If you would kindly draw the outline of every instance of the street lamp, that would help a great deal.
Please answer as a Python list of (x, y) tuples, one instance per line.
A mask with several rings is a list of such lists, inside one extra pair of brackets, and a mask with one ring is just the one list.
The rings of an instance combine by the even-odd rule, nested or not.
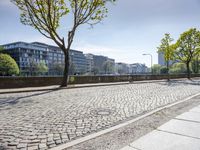
[(147, 55), (151, 56), (151, 73), (153, 74), (152, 68), (153, 62), (153, 58), (152, 54), (141, 54), (145, 56)]

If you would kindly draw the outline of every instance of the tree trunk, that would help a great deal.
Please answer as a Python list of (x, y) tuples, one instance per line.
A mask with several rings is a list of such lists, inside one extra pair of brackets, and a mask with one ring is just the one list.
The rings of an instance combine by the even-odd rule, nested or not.
[(187, 78), (190, 79), (191, 78), (190, 67), (189, 62), (186, 63), (187, 71)]
[(166, 80), (170, 81), (169, 68), (169, 61), (167, 61), (167, 73), (168, 79)]
[(68, 79), (69, 67), (69, 50), (68, 49), (64, 50), (66, 51), (65, 55), (64, 53), (65, 59), (64, 69), (62, 82), (60, 87), (67, 87), (68, 83)]

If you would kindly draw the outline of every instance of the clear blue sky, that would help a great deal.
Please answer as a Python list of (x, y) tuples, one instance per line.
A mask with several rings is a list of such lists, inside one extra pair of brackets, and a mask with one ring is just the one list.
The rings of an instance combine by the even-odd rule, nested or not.
[[(164, 33), (170, 33), (174, 39), (178, 38), (179, 34), (192, 27), (200, 28), (200, 0), (119, 0), (115, 5), (109, 5), (109, 13), (107, 18), (102, 23), (97, 25), (92, 30), (87, 26), (80, 27), (76, 35), (72, 48), (83, 51), (85, 53), (101, 54), (113, 58), (118, 62), (134, 63), (139, 62), (150, 66), (150, 58), (147, 56), (142, 56), (143, 53), (149, 53), (153, 54), (153, 63), (157, 63), (157, 54), (156, 52)], [(19, 10), (8, 0), (0, 0), (0, 45), (12, 42), (20, 41), (31, 42), (36, 41), (56, 45), (50, 40), (45, 38), (32, 28), (21, 24), (19, 18)], [(69, 27), (70, 17), (69, 17), (62, 21), (62, 25), (59, 31), (60, 33), (67, 34), (66, 32)]]

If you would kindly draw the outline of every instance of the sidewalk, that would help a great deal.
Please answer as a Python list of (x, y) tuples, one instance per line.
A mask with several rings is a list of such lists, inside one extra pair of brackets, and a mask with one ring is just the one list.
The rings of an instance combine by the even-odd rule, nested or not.
[[(168, 80), (164, 79), (162, 80), (150, 80), (136, 81), (128, 82), (130, 81), (121, 82), (117, 82), (101, 83), (97, 83), (81, 84), (71, 84), (67, 86), (69, 87), (60, 88), (59, 85), (48, 86), (38, 87), (29, 87), (21, 88), (5, 89), (0, 89), (0, 94), (18, 93), (25, 92), (32, 92), (45, 91), (52, 90), (65, 89), (82, 88), (89, 87), (106, 86), (120, 85), (127, 84), (135, 84), (150, 83), (161, 82), (165, 82)], [(185, 78), (181, 78), (179, 79), (171, 79), (171, 81), (174, 81), (179, 82), (184, 81), (184, 83), (186, 83), (190, 84), (191, 81), (189, 79), (189, 81)], [(198, 83), (195, 84), (199, 84), (198, 80), (200, 79), (197, 77), (194, 78), (194, 82), (196, 80)]]
[[(60, 88), (59, 85), (50, 86), (36, 87), (29, 87), (21, 88), (5, 89), (0, 89), (0, 94), (18, 93), (25, 92), (32, 92), (45, 91), (49, 90), (64, 89), (82, 88), (89, 87), (106, 86), (120, 85), (127, 84), (131, 83), (128, 81), (124, 81), (126, 82), (117, 82), (101, 83), (97, 83), (81, 84), (71, 84), (67, 86), (69, 87)], [(130, 82), (133, 84), (150, 83), (159, 82), (164, 82), (167, 80), (146, 80), (142, 81), (138, 81)]]
[(120, 150), (200, 150), (200, 105), (196, 107), (187, 112), (184, 113), (174, 118), (168, 122), (159, 127), (153, 131), (142, 137), (125, 147)]

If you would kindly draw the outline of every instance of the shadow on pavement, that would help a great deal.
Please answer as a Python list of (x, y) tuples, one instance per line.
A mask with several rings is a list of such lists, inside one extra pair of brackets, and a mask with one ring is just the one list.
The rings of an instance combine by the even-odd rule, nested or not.
[(191, 85), (200, 85), (200, 81), (199, 80), (195, 80), (189, 79), (191, 80), (184, 80), (186, 81), (180, 80), (172, 80), (164, 82), (160, 83), (162, 82), (157, 82), (156, 84), (164, 85), (173, 86), (177, 86), (180, 82), (180, 84)]
[(8, 104), (9, 105), (14, 105), (18, 103), (19, 103), (19, 101), (25, 98), (28, 98), (37, 96), (46, 94), (54, 92), (63, 89), (61, 88), (56, 88), (54, 89), (50, 89), (52, 90), (45, 91), (41, 93), (37, 93), (25, 96), (18, 97), (16, 98), (12, 97), (8, 98), (5, 98), (5, 100), (1, 100), (1, 97), (0, 100), (0, 107), (1, 107)]

